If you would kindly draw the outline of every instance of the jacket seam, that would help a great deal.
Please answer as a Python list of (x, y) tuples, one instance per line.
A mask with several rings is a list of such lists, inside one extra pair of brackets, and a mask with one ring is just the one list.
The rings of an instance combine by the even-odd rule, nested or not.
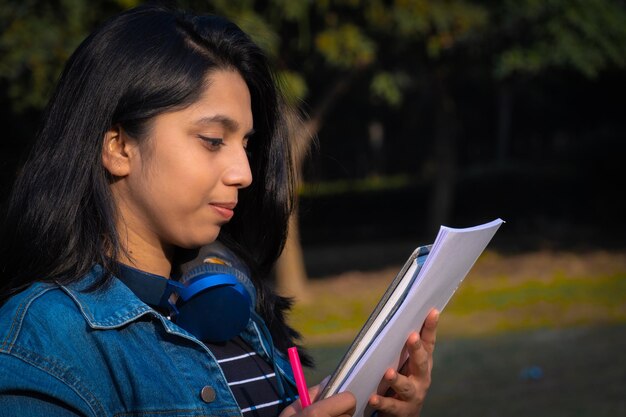
[[(105, 415), (104, 407), (98, 402), (95, 395), (85, 386), (79, 382), (79, 378), (75, 375), (67, 368), (60, 363), (52, 359), (44, 357), (35, 352), (20, 346), (14, 345), (12, 350), (11, 355), (25, 362), (58, 380), (63, 383), (73, 391), (87, 404), (94, 415)], [(96, 413), (96, 408), (101, 411)], [(50, 367), (43, 367), (44, 364)]]
[(24, 319), (29, 310), (31, 304), (38, 298), (47, 292), (58, 288), (57, 287), (47, 286), (42, 286), (31, 294), (19, 304), (15, 310), (15, 313), (9, 329), (0, 349), (0, 351), (11, 352), (15, 344), (15, 342), (19, 336)]
[(138, 308), (132, 311), (127, 312), (124, 316), (114, 318), (116, 319), (109, 318), (105, 320), (95, 320), (93, 313), (89, 307), (78, 299), (70, 289), (64, 286), (59, 286), (77, 305), (79, 310), (90, 327), (96, 329), (112, 329), (122, 327), (134, 321), (143, 316), (155, 312), (149, 306), (145, 305)]
[[(164, 356), (168, 358), (170, 365), (180, 371), (177, 362), (174, 357), (170, 354), (169, 350), (163, 347), (163, 352)], [(154, 318), (160, 322), (165, 332), (168, 334), (176, 336), (176, 334), (169, 332), (167, 323), (164, 321), (167, 320), (158, 315)], [(190, 393), (194, 393), (193, 387), (189, 383), (186, 378), (181, 378), (187, 388)], [(195, 345), (194, 348), (198, 348)], [(180, 410), (183, 411), (185, 410)]]
[[(161, 315), (157, 313), (157, 317), (161, 322), (165, 330), (165, 332), (171, 335), (177, 336), (192, 342), (197, 346), (203, 349), (208, 355), (212, 363), (216, 365), (218, 371), (221, 379), (225, 382), (225, 385), (229, 392), (236, 405), (238, 415), (242, 415), (241, 409), (237, 403), (234, 394), (232, 390), (226, 381), (227, 380), (223, 371), (217, 360), (210, 349), (201, 341), (196, 338), (192, 334), (183, 333), (174, 328), (169, 327), (172, 323), (168, 321)], [(193, 389), (189, 387), (191, 390)]]

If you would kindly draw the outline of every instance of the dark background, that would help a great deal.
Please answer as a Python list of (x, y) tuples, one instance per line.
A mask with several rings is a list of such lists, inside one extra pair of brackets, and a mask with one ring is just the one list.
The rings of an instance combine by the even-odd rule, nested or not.
[[(626, 94), (626, 78), (623, 72), (611, 72), (591, 81), (571, 73), (555, 71), (517, 93), (513, 114), (513, 132), (510, 157), (503, 166), (493, 165), (495, 100), (493, 92), (482, 90), (479, 82), (463, 84), (460, 95), (463, 105), (459, 111), (463, 129), (458, 139), (459, 172), (455, 182), (455, 198), (449, 223), (455, 226), (466, 226), (500, 217), (507, 221), (496, 241), (508, 250), (555, 248), (623, 247), (626, 228), (624, 194), (626, 190), (626, 119), (622, 102)], [(432, 184), (415, 176), (412, 184), (391, 190), (361, 191), (302, 198), (300, 216), (304, 245), (391, 238), (427, 238), (432, 235), (429, 223), (428, 202), (432, 192)], [(366, 153), (368, 149), (345, 140), (355, 134), (353, 126), (359, 126), (358, 115), (368, 111), (359, 106), (358, 97), (347, 97), (337, 105), (338, 111), (329, 117), (326, 128), (321, 130), (319, 151), (313, 156), (310, 169), (320, 178), (339, 178), (353, 175), (360, 170), (358, 152)], [(415, 114), (377, 114), (387, 122), (389, 139), (385, 144), (385, 173), (392, 174), (418, 172), (426, 154), (430, 152), (432, 133), (428, 125), (431, 115), (426, 110)]]
[[(320, 120), (314, 145), (304, 165), (305, 186), (300, 199), (301, 240), (305, 248), (378, 242), (429, 242), (440, 224), (467, 226), (500, 217), (507, 221), (492, 244), (504, 251), (517, 251), (541, 248), (585, 249), (591, 247), (623, 248), (625, 242), (626, 131), (623, 100), (626, 95), (626, 12), (624, 1), (560, 2), (537, 6), (529, 2), (450, 1), (447, 7), (427, 2), (401, 34), (396, 27), (378, 25), (366, 6), (348, 2), (285, 3), (280, 1), (178, 2), (199, 11), (226, 14), (245, 27), (256, 27), (279, 71), (293, 71), (307, 87), (296, 95), (305, 116)], [(31, 1), (7, 1), (0, 5), (0, 202), (4, 203), (16, 173), (35, 136), (44, 106), (65, 60), (80, 41), (105, 18), (140, 1), (51, 2)], [(507, 52), (528, 51), (527, 59), (504, 71)], [(354, 42), (346, 45), (338, 30), (351, 25), (359, 30)], [(392, 74), (394, 81), (381, 91), (373, 87), (379, 74)], [(383, 133), (378, 147), (371, 143), (370, 125), (377, 122)], [(388, 4), (387, 17), (411, 12)], [(332, 54), (333, 44), (353, 61), (344, 62)], [(330, 33), (333, 43), (324, 47), (318, 39)], [(267, 25), (250, 26), (250, 15)], [(384, 95), (389, 91), (399, 93), (398, 101)], [(548, 45), (547, 52), (536, 45)]]

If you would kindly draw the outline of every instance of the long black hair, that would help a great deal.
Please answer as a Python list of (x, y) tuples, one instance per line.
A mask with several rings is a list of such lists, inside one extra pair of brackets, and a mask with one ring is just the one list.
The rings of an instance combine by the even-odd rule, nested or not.
[(104, 134), (113, 126), (118, 125), (139, 141), (145, 136), (155, 115), (191, 106), (201, 95), (207, 74), (220, 69), (237, 70), (250, 90), (255, 136), (249, 145), (251, 170), (254, 180), (251, 186), (241, 191), (235, 218), (221, 230), (219, 239), (241, 256), (249, 265), (259, 293), (259, 308), (280, 347), (285, 347), (297, 334), (284, 323), (283, 312), (289, 302), (271, 291), (265, 280), (283, 248), (294, 196), (294, 175), (282, 100), (265, 55), (251, 39), (232, 22), (217, 16), (199, 16), (162, 6), (144, 5), (115, 16), (85, 39), (68, 61), (46, 110), (37, 140), (15, 183), (8, 203), (0, 240), (0, 302), (36, 281), (72, 282), (80, 279), (96, 264), (102, 265), (107, 272), (96, 287), (106, 285), (115, 270), (114, 261), (123, 250), (115, 227), (116, 212), (109, 185), (109, 178), (101, 160)]

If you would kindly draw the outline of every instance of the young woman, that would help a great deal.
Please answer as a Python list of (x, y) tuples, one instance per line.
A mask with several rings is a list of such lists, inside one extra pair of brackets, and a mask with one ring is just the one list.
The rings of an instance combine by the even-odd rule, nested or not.
[[(283, 320), (288, 302), (271, 291), (264, 281), (282, 249), (294, 194), (293, 175), (282, 105), (264, 54), (238, 27), (220, 17), (193, 15), (155, 6), (142, 6), (114, 17), (86, 39), (70, 58), (48, 107), (38, 139), (15, 184), (0, 239), (1, 292), (0, 329), (0, 415), (95, 416), (128, 415), (188, 416), (351, 415), (355, 400), (350, 393), (340, 393), (304, 409), (293, 399), (293, 379), (283, 354), (298, 336)], [(172, 292), (161, 292), (154, 303), (143, 291), (159, 281), (166, 288), (178, 288), (171, 278), (189, 253), (199, 250), (202, 259), (215, 249), (244, 289), (239, 292), (251, 302), (250, 318), (226, 340), (210, 340), (182, 326), (182, 318), (172, 314)], [(437, 317), (435, 312), (428, 317), (421, 335), (412, 334), (407, 342), (410, 359), (404, 375), (389, 369), (384, 377), (393, 389), (390, 396), (373, 395), (369, 404), (386, 416), (417, 416), (429, 383)], [(228, 322), (229, 312), (217, 312), (218, 321)]]

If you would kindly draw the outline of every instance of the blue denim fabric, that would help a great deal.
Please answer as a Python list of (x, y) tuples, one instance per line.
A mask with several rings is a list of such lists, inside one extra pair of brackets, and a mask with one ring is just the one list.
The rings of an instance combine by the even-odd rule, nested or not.
[[(96, 265), (86, 277), (77, 283), (66, 286), (37, 283), (10, 299), (0, 310), (0, 415), (51, 415), (122, 416), (240, 416), (241, 412), (220, 368), (210, 350), (193, 336), (142, 302), (116, 278), (106, 289), (93, 292), (82, 291), (103, 273), (102, 268)], [(258, 354), (270, 362), (271, 343), (263, 337), (258, 324), (250, 321), (242, 336)], [(282, 354), (274, 353), (278, 370), (293, 385), (293, 378), (288, 361)], [(200, 394), (205, 387), (215, 394), (215, 400), (208, 402)]]

